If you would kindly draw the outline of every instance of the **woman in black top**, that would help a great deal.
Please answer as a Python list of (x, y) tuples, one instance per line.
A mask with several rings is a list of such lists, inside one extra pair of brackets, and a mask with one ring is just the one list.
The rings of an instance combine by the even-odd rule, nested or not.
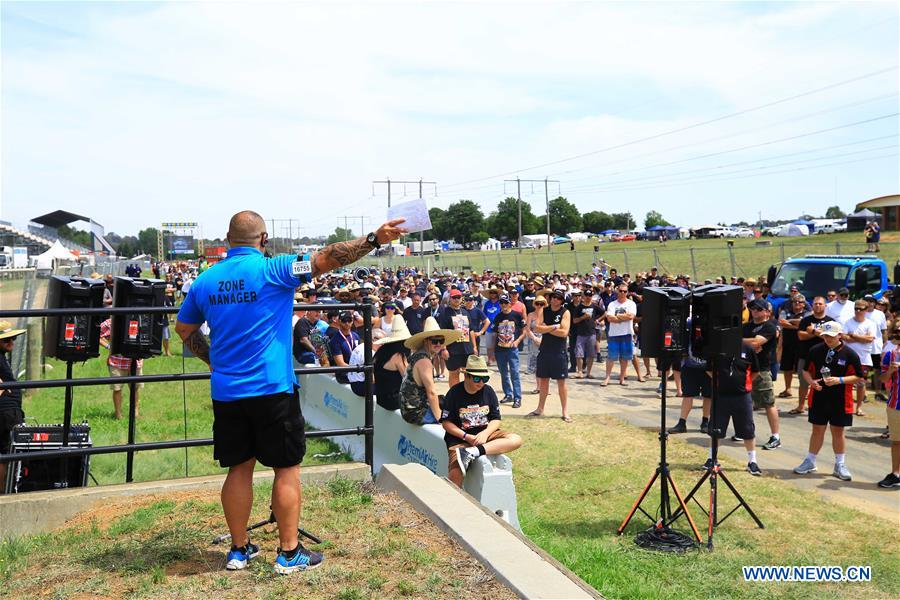
[(410, 351), (403, 342), (411, 337), (404, 319), (401, 315), (395, 315), (392, 321), (392, 334), (373, 343), (377, 349), (373, 357), (373, 370), (376, 400), (377, 404), (387, 410), (396, 410), (400, 408), (399, 393), (403, 377), (407, 370)]

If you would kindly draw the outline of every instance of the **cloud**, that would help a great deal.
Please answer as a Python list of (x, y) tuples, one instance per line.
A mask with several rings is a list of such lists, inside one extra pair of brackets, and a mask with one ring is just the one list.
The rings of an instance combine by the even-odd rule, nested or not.
[[(489, 210), (504, 193), (502, 177), (447, 189), (446, 184), (510, 172), (533, 178), (574, 169), (585, 179), (608, 172), (610, 162), (637, 167), (660, 158), (629, 158), (722, 136), (710, 149), (799, 132), (874, 113), (872, 105), (766, 131), (770, 124), (897, 89), (896, 72), (753, 115), (550, 168), (525, 171), (527, 167), (649, 136), (896, 63), (897, 47), (896, 6), (873, 3), (809, 3), (765, 6), (725, 3), (165, 3), (137, 10), (77, 4), (63, 20), (20, 3), (4, 9), (2, 213), (18, 223), (58, 207), (93, 215), (109, 229), (129, 233), (160, 220), (199, 219), (210, 236), (223, 232), (229, 213), (254, 205), (273, 218), (303, 218), (311, 233), (325, 232), (347, 211), (383, 219), (383, 188), (371, 198), (371, 179), (437, 179), (441, 207), (460, 197), (473, 197)], [(588, 194), (570, 198), (585, 211), (603, 207), (604, 199)], [(634, 194), (631, 203), (637, 212), (659, 201), (659, 193)], [(723, 219), (749, 218), (738, 203), (721, 207)], [(867, 193), (866, 187), (847, 182), (848, 196)], [(760, 181), (760, 187), (779, 186), (775, 199), (790, 183)], [(686, 219), (701, 209), (688, 200)], [(691, 149), (670, 152), (672, 158), (690, 156)], [(896, 165), (876, 180), (889, 181)], [(675, 193), (671, 203), (688, 197)]]

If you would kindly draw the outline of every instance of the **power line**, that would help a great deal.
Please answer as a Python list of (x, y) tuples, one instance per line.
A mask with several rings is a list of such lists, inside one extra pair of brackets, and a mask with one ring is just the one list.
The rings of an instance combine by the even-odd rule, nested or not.
[(892, 138), (896, 138), (898, 134), (894, 134), (840, 144), (833, 145), (779, 155), (728, 163), (673, 173), (667, 173), (655, 175), (650, 175), (629, 179), (610, 181), (606, 183), (597, 183), (569, 188), (569, 190), (584, 190), (612, 186), (635, 181), (664, 178), (726, 168), (740, 165), (779, 159), (822, 151)]
[(657, 189), (702, 183), (710, 183), (743, 179), (792, 172), (849, 164), (897, 156), (898, 152), (895, 151), (891, 153), (878, 156), (862, 158), (848, 161), (844, 161), (785, 170), (751, 174), (734, 177), (714, 178), (668, 184), (664, 184), (617, 189), (599, 190), (593, 190), (594, 193), (604, 193), (610, 191), (636, 191), (650, 189)]
[(724, 115), (685, 126), (672, 129), (656, 134), (610, 146), (593, 151), (561, 159), (501, 173), (447, 185), (446, 187), (456, 187), (462, 185), (484, 181), (566, 162), (653, 140), (739, 116), (767, 108), (849, 84), (896, 70), (898, 65), (893, 66), (875, 71), (869, 73), (783, 98)]
[[(593, 168), (602, 164), (609, 165), (616, 164), (659, 154), (663, 154), (682, 149), (740, 136), (750, 133), (757, 133), (762, 130), (802, 120), (880, 100), (896, 97), (898, 92), (868, 98), (864, 100), (797, 116), (773, 123), (700, 141), (683, 144), (602, 163), (575, 168), (551, 174), (570, 174), (575, 172)], [(616, 174), (641, 170), (654, 167), (639, 167), (607, 174)], [(569, 181), (582, 181), (596, 176), (569, 179)]]

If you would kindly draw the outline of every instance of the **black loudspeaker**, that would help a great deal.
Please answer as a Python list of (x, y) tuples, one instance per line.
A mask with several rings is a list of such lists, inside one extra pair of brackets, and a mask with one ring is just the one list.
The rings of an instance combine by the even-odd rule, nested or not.
[(720, 356), (733, 357), (740, 352), (742, 340), (741, 316), (743, 307), (743, 290), (740, 286), (713, 284), (696, 287), (693, 292), (691, 333), (692, 353), (695, 357), (709, 359)]
[(689, 314), (691, 292), (681, 287), (647, 287), (643, 289), (642, 316), (640, 328), (641, 356), (659, 358), (687, 353), (688, 339), (687, 321)]
[[(44, 333), (43, 345), (45, 356), (57, 358), (64, 361), (80, 362), (99, 356), (100, 325), (103, 320), (102, 315), (75, 315), (67, 316), (48, 317)], [(103, 308), (104, 281), (77, 277), (53, 276), (49, 282), (46, 308)]]
[[(129, 358), (144, 358), (161, 355), (162, 332), (167, 319), (165, 314), (134, 313), (114, 315), (112, 319), (111, 344), (110, 352)], [(114, 283), (113, 307), (147, 308), (165, 306), (165, 293), (166, 283), (161, 280), (116, 277)]]
[[(10, 454), (22, 454), (20, 459), (9, 463), (4, 489), (7, 494), (78, 487), (86, 487), (89, 475), (90, 455), (53, 458), (49, 459), (27, 459), (28, 453), (43, 450), (56, 450), (62, 448), (63, 425), (22, 425), (13, 428)], [(69, 440), (69, 448), (87, 448), (92, 447), (89, 424), (85, 423), (71, 425)]]

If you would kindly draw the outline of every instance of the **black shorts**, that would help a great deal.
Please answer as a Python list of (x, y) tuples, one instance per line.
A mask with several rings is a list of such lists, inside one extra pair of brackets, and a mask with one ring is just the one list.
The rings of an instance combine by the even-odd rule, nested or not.
[(536, 368), (536, 377), (543, 379), (551, 379), (558, 380), (568, 378), (568, 355), (565, 351), (555, 353), (538, 353)]
[(798, 355), (798, 348), (794, 347), (790, 345), (786, 346), (783, 345), (781, 358), (779, 362), (779, 370), (783, 372), (786, 371), (796, 371)]
[(4, 454), (9, 452), (11, 444), (11, 433), (14, 427), (24, 422), (24, 412), (18, 407), (11, 406), (9, 407), (0, 409), (0, 453)]
[(733, 425), (736, 436), (747, 440), (755, 438), (755, 425), (753, 420), (752, 401), (750, 393), (743, 394), (720, 394), (716, 401), (713, 410), (715, 418), (715, 428), (718, 432), (718, 437), (724, 438), (730, 419)]
[(838, 427), (847, 427), (852, 426), (853, 418), (853, 414), (846, 413), (843, 401), (832, 401), (825, 399), (815, 399), (809, 403), (808, 422), (815, 425), (830, 425)]
[(465, 354), (450, 354), (446, 361), (446, 368), (450, 371), (454, 371), (463, 368), (466, 364), (469, 355)]
[(214, 421), (213, 425), (214, 455), (222, 467), (236, 466), (254, 457), (262, 464), (271, 468), (291, 467), (301, 463), (306, 450), (305, 422), (301, 411), (298, 391), (293, 392), (248, 398), (227, 402), (213, 401)]
[(682, 377), (682, 392), (684, 397), (697, 398), (695, 397), (711, 398), (711, 378), (707, 374), (703, 368), (683, 366), (681, 371)]

